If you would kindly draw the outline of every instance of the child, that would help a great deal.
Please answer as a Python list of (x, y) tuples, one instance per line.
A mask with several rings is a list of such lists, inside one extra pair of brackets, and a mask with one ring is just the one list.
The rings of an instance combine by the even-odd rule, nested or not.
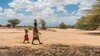
[(40, 45), (41, 44), (43, 43), (41, 41), (40, 43), (39, 34), (41, 34), (40, 31), (39, 33), (37, 28), (34, 28), (33, 30), (33, 34), (32, 45), (34, 40), (38, 40)]
[(24, 39), (23, 43), (25, 43), (26, 40), (28, 44), (29, 42), (28, 31), (28, 29), (25, 29), (25, 32)]

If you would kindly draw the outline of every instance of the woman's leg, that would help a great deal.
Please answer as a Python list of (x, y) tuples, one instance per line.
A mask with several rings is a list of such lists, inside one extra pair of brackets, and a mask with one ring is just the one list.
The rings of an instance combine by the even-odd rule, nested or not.
[(32, 45), (35, 39), (35, 37), (33, 37), (32, 41)]
[(39, 38), (39, 36), (37, 36), (38, 39), (36, 40), (38, 40), (41, 45), (42, 43)]

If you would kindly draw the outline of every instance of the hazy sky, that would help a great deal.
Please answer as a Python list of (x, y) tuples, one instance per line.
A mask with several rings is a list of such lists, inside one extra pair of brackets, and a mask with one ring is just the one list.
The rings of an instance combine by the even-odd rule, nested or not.
[(78, 19), (84, 15), (86, 15), (82, 12), (84, 11), (82, 10), (91, 9), (92, 5), (96, 4), (95, 3), (95, 0), (0, 0), (0, 24), (4, 24), (8, 23), (6, 22), (8, 19), (12, 19), (16, 18), (20, 20), (21, 20), (20, 26), (21, 25), (31, 25), (33, 24), (33, 20), (36, 19), (42, 19), (46, 21), (47, 23), (47, 25), (53, 26), (57, 25), (62, 22), (64, 22), (64, 23), (72, 25), (75, 24), (75, 23), (77, 20)]

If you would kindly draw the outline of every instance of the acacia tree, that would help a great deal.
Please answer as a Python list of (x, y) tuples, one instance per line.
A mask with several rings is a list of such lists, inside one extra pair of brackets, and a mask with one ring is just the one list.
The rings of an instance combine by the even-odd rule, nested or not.
[(7, 21), (13, 26), (11, 27), (14, 27), (20, 23), (20, 20), (16, 19), (11, 19)]

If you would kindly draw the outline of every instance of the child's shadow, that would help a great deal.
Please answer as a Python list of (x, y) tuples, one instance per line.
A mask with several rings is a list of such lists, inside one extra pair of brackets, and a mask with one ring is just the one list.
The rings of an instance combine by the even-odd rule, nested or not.
[(21, 42), (17, 42), (17, 43), (22, 44), (31, 44), (26, 42), (25, 43)]

